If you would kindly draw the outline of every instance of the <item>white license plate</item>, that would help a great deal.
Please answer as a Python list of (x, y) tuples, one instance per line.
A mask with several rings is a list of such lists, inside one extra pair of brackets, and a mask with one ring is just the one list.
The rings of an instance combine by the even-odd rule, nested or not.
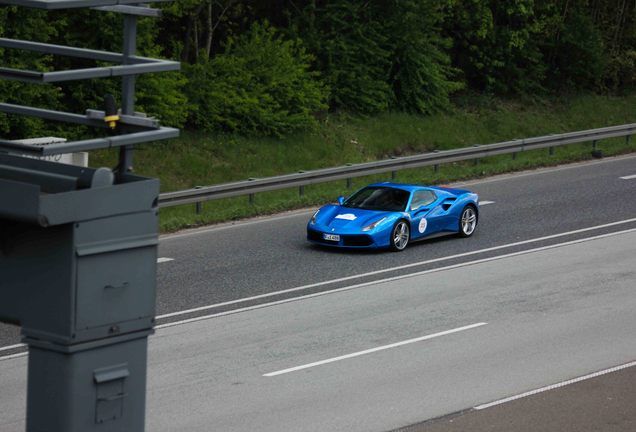
[(340, 235), (323, 233), (323, 239), (329, 241), (340, 241)]

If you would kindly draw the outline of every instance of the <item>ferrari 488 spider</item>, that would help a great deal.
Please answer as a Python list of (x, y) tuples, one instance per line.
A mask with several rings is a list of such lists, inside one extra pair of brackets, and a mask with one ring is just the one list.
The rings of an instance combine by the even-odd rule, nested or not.
[(478, 195), (466, 190), (427, 186), (410, 185), (386, 182), (368, 185), (356, 192), (347, 199), (339, 196), (338, 203), (322, 206), (311, 218), (307, 226), (307, 237), (309, 241), (323, 245), (348, 248), (388, 248), (395, 251), (402, 251), (410, 242), (445, 234), (456, 233), (463, 237), (469, 237), (476, 231), (479, 215), (479, 206)]

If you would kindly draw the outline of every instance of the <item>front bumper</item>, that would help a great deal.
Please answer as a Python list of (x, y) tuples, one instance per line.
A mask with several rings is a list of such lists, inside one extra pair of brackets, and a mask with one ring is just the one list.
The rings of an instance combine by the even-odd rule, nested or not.
[[(329, 246), (353, 248), (374, 248), (378, 247), (375, 243), (373, 237), (367, 234), (344, 234), (325, 232), (311, 228), (307, 228), (307, 240), (314, 243)], [(337, 234), (341, 237), (339, 241), (327, 240), (324, 239), (323, 234)]]

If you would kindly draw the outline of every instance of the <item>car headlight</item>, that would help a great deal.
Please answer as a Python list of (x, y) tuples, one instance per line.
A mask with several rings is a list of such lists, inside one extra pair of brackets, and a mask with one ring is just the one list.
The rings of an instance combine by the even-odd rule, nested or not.
[(320, 210), (317, 210), (313, 215), (310, 220), (310, 224), (315, 224), (316, 222), (316, 218)]
[(369, 231), (373, 229), (380, 224), (387, 218), (385, 217), (384, 217), (379, 220), (372, 223), (362, 228), (362, 231)]

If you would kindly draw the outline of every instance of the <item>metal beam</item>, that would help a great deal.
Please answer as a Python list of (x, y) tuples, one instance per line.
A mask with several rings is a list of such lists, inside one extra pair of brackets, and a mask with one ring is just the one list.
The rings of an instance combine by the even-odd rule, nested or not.
[(47, 72), (40, 72), (7, 68), (0, 68), (0, 79), (14, 80), (33, 83), (50, 83), (77, 80), (114, 77), (123, 76), (125, 77), (148, 73), (158, 72), (175, 71), (180, 69), (179, 63), (171, 61), (158, 61), (153, 63), (123, 65), (119, 66), (101, 67), (59, 71)]
[(89, 118), (83, 115), (32, 107), (5, 103), (0, 103), (0, 112), (2, 112), (10, 114), (30, 116), (52, 121), (66, 122), (83, 125), (103, 128), (107, 127), (103, 120), (98, 120)]
[[(106, 61), (114, 63), (123, 64), (124, 58), (124, 54), (106, 51), (72, 47), (45, 43), (11, 39), (5, 38), (0, 38), (0, 47), (15, 49), (20, 49), (56, 55), (90, 59), (102, 61)], [(133, 64), (150, 63), (163, 62), (167, 60), (149, 58), (141, 56), (132, 55), (127, 58)]]
[(107, 148), (119, 147), (179, 137), (179, 130), (172, 128), (162, 127), (155, 130), (137, 132), (109, 137), (100, 138), (51, 144), (46, 146), (38, 146), (18, 143), (6, 140), (0, 140), (0, 151), (4, 150), (10, 153), (40, 156), (46, 156)]
[(32, 51), (55, 55), (76, 57), (116, 63), (122, 63), (123, 55), (118, 53), (114, 53), (105, 51), (80, 48), (71, 47), (45, 43), (11, 39), (5, 38), (0, 38), (0, 47), (15, 49)]

